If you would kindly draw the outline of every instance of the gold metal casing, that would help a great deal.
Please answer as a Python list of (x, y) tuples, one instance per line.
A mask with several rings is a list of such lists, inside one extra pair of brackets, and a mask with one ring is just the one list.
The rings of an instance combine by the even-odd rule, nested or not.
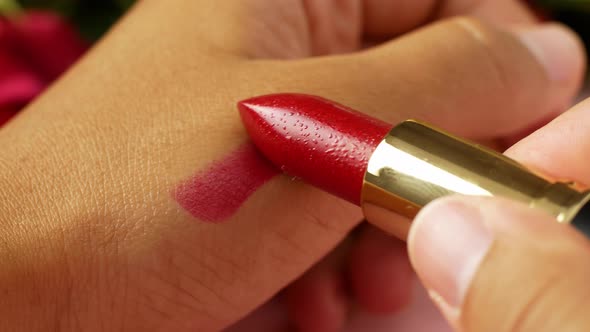
[(366, 219), (377, 226), (405, 240), (410, 226), (409, 218), (413, 218), (423, 206), (440, 197), (455, 194), (505, 197), (545, 211), (554, 217), (558, 222), (569, 223), (590, 198), (590, 191), (582, 191), (573, 182), (556, 182), (543, 177), (526, 168), (515, 161), (489, 149), (463, 140), (419, 122), (408, 120), (393, 128), (378, 146), (370, 159), (364, 182), (361, 203)]

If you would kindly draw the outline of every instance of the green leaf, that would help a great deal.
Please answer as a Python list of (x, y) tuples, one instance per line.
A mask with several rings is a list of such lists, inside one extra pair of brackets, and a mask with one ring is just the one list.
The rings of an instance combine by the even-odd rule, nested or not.
[(87, 0), (85, 1), (81, 1), (72, 19), (75, 24), (79, 27), (81, 33), (90, 40), (94, 40), (100, 38), (110, 27), (113, 23), (117, 21), (124, 11), (118, 2), (113, 0), (109, 1), (103, 0), (97, 0), (93, 1)]
[(116, 0), (116, 2), (120, 7), (120, 8), (125, 10), (132, 6), (135, 2), (135, 0)]
[(19, 12), (21, 10), (21, 6), (19, 4), (16, 0), (0, 0), (0, 13), (4, 15), (8, 15)]
[(551, 10), (571, 10), (586, 11), (590, 11), (590, 0), (537, 0), (536, 2), (541, 6), (545, 7)]

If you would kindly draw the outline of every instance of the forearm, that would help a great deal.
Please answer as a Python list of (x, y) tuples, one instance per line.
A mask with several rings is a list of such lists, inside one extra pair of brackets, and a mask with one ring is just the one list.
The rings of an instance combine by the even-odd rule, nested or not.
[[(95, 50), (49, 91), (0, 132), (0, 260), (2, 264), (0, 274), (2, 330), (44, 331), (48, 329), (79, 331), (93, 326), (111, 331), (120, 330), (125, 323), (121, 314), (138, 315), (149, 313), (149, 298), (142, 304), (130, 294), (139, 292), (136, 279), (146, 271), (128, 264), (138, 256), (153, 255), (158, 261), (157, 252), (145, 248), (166, 238), (162, 230), (176, 227), (188, 218), (169, 194), (177, 185), (232, 145), (227, 139), (227, 128), (220, 129), (217, 140), (224, 146), (211, 146), (210, 150), (198, 148), (192, 142), (198, 141), (202, 132), (215, 135), (200, 119), (204, 117), (202, 110), (208, 107), (206, 97), (194, 102), (194, 94), (209, 95), (201, 78), (206, 63), (195, 50), (198, 43), (186, 43), (181, 33), (168, 34), (157, 27), (180, 31), (184, 23), (192, 20), (189, 16), (172, 24), (168, 12), (159, 12), (157, 16), (149, 9), (140, 8)], [(151, 285), (158, 289), (155, 281), (144, 281), (141, 287)], [(217, 91), (210, 97), (217, 100), (223, 91)], [(162, 310), (161, 304), (154, 303), (154, 310)], [(155, 270), (160, 263), (145, 265)], [(210, 110), (213, 122), (217, 110)], [(189, 70), (190, 63), (199, 63)]]
[(15, 169), (14, 165), (2, 165), (0, 173), (0, 248), (0, 314), (3, 318), (0, 324), (2, 331), (42, 331), (57, 326), (66, 326), (69, 322), (69, 318), (72, 308), (74, 280), (80, 285), (77, 281), (82, 279), (84, 268), (76, 257), (85, 246), (74, 247), (70, 242), (74, 239), (70, 230), (66, 230), (58, 208), (51, 194), (46, 191), (42, 196), (40, 188), (44, 185), (38, 177), (32, 177), (32, 173), (26, 170)]
[[(249, 207), (224, 216), (225, 225), (213, 226), (181, 207), (174, 194), (178, 188), (203, 172), (213, 162), (230, 155), (247, 141), (235, 107), (236, 101), (278, 86), (256, 83), (247, 66), (228, 52), (211, 53), (223, 40), (210, 43), (208, 34), (198, 29), (208, 12), (186, 1), (176, 7), (156, 1), (146, 1), (54, 86), (0, 132), (0, 180), (8, 189), (0, 194), (0, 210), (3, 214), (0, 239), (6, 240), (6, 256), (15, 257), (1, 275), (3, 286), (14, 294), (1, 299), (0, 314), (9, 318), (1, 323), (21, 327), (24, 321), (32, 326), (26, 330), (46, 330), (46, 326), (57, 326), (61, 330), (145, 330), (156, 326), (172, 330), (189, 325), (201, 330), (217, 330), (227, 324), (229, 317), (239, 316), (255, 303), (272, 295), (280, 285), (277, 280), (265, 284), (256, 293), (238, 300), (231, 297), (246, 284), (254, 283), (273, 261), (292, 259), (305, 255), (295, 247), (278, 256), (267, 249), (289, 235), (289, 225), (259, 239), (258, 229), (278, 219), (284, 210), (266, 210), (265, 203), (271, 197), (285, 206), (293, 202), (291, 192), (283, 190), (288, 181), (281, 181)], [(285, 218), (285, 225), (317, 218), (305, 212), (317, 193), (309, 195), (299, 186), (294, 186), (297, 199), (303, 199), (304, 215), (296, 214)], [(318, 231), (337, 233), (331, 241), (315, 241), (328, 250), (357, 221), (355, 217), (334, 231), (317, 224)], [(313, 262), (314, 257), (298, 260), (305, 268)], [(248, 253), (249, 261), (235, 255), (233, 250)], [(283, 268), (293, 277), (298, 271), (289, 266)], [(250, 218), (247, 224), (238, 222)], [(263, 266), (251, 262), (265, 262)]]

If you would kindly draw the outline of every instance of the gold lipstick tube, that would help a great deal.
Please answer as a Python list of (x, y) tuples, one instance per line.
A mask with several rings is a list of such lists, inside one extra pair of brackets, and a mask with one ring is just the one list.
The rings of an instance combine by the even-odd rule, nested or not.
[(379, 145), (371, 157), (364, 180), (361, 203), (366, 219), (377, 226), (405, 240), (410, 226), (410, 219), (414, 217), (423, 206), (440, 197), (454, 194), (503, 197), (524, 203), (533, 208), (541, 209), (553, 216), (559, 222), (573, 224), (585, 231), (590, 223), (590, 207), (582, 209), (590, 199), (590, 191), (585, 191), (573, 182), (554, 181), (535, 173), (515, 161), (487, 148), (467, 142), (442, 131), (416, 121), (408, 120), (394, 127)]

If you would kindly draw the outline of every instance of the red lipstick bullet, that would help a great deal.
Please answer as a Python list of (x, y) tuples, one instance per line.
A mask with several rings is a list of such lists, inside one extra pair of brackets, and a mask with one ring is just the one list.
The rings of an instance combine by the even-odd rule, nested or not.
[(313, 185), (358, 205), (360, 201), (362, 185), (368, 161), (374, 150), (391, 128), (388, 124), (372, 118), (341, 105), (327, 101), (318, 97), (296, 94), (282, 94), (259, 97), (239, 102), (239, 108), (244, 122), (255, 144), (265, 156), (283, 171), (293, 176), (300, 177)]
[(319, 97), (299, 94), (276, 94), (257, 97), (239, 102), (238, 107), (246, 129), (254, 143), (265, 157), (287, 174), (299, 177), (310, 184), (361, 206), (368, 221), (402, 239), (407, 237), (410, 221), (393, 215), (400, 215), (412, 218), (424, 206), (439, 197), (454, 194), (506, 197), (545, 211), (560, 222), (571, 223), (590, 234), (590, 207), (585, 204), (590, 200), (590, 191), (580, 191), (579, 186), (566, 182), (555, 182), (537, 175), (516, 162), (496, 152), (461, 139), (422, 123), (409, 120), (393, 126), (331, 101)]

